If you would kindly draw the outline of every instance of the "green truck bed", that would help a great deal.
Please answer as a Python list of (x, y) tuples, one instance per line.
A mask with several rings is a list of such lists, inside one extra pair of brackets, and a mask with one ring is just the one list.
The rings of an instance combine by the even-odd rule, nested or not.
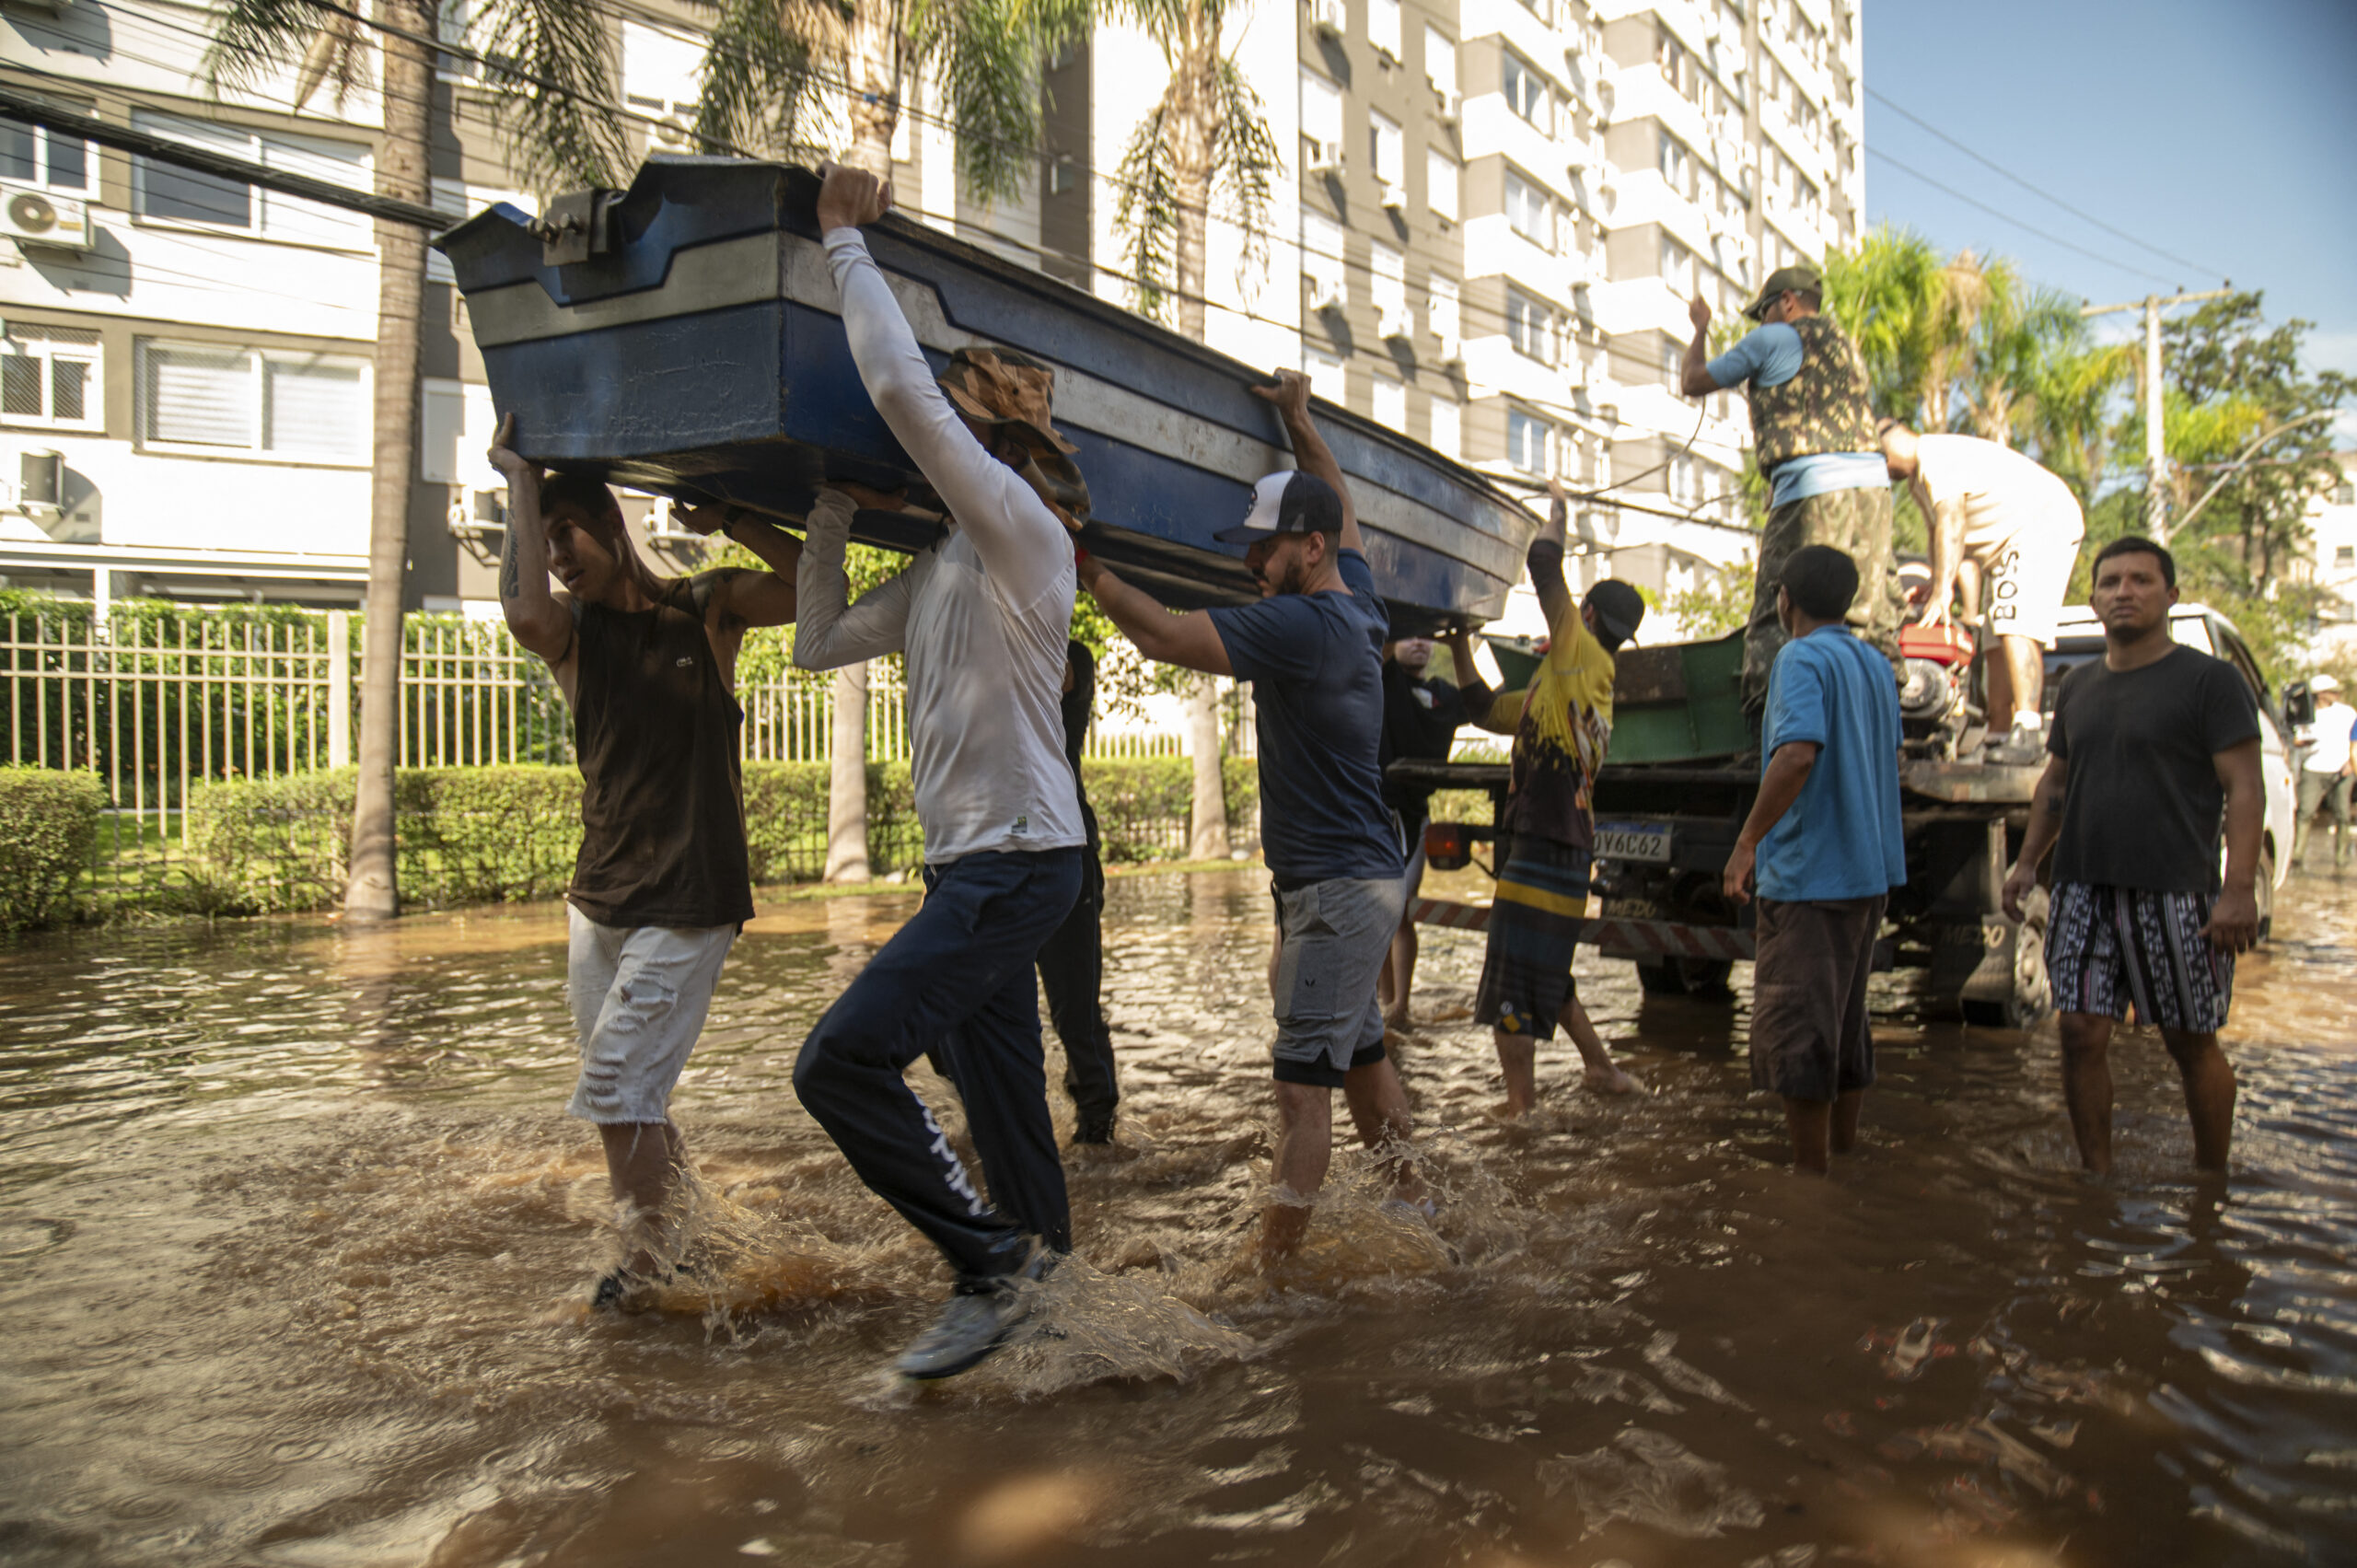
[[(1708, 641), (1623, 649), (1617, 660), (1613, 727), (1606, 762), (1626, 764), (1691, 762), (1738, 756), (1752, 743), (1739, 701), (1744, 634), (1739, 631)], [(1509, 688), (1528, 684), (1542, 656), (1527, 638), (1490, 638), (1488, 642)]]

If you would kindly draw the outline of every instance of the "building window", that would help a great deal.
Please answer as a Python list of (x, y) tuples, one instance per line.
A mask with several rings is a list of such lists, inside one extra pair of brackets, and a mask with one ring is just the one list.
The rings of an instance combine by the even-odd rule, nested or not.
[(0, 118), (0, 179), (17, 185), (33, 185), (62, 192), (84, 192), (89, 189), (89, 160), (87, 144), (80, 138), (58, 135), (46, 129)]
[(1543, 190), (1509, 169), (1504, 175), (1504, 197), (1506, 215), (1514, 230), (1542, 249), (1551, 252), (1556, 250), (1557, 239), (1550, 199)]
[(1524, 6), (1543, 22), (1551, 22), (1551, 6), (1550, 0), (1520, 0)]
[(1305, 348), (1304, 370), (1309, 377), (1312, 393), (1338, 406), (1347, 406), (1347, 379), (1345, 361), (1339, 356), (1313, 348)]
[(1408, 337), (1411, 333), (1405, 283), (1405, 258), (1401, 251), (1379, 241), (1370, 242), (1370, 299), (1376, 312), (1378, 336), (1385, 338)]
[(1428, 331), (1443, 344), (1444, 357), (1449, 357), (1461, 339), (1460, 290), (1456, 280), (1434, 274), (1428, 279), (1427, 317)]
[(1399, 123), (1378, 111), (1369, 111), (1371, 166), (1377, 182), (1387, 193), (1400, 191), (1404, 184), (1404, 145), (1402, 129)]
[(366, 360), (293, 350), (247, 348), (236, 345), (157, 343), (142, 339), (138, 346), (136, 430), (143, 447), (221, 454), (241, 452), (274, 459), (358, 465), (367, 462), (370, 447), (369, 375)]
[(2357, 546), (2340, 545), (2336, 548), (2334, 564), (2337, 569), (2345, 569), (2357, 565)]
[[(140, 157), (134, 158), (134, 210), (141, 218), (242, 232), (261, 238), (342, 250), (366, 250), (374, 245), (373, 221), (367, 216)], [(362, 145), (246, 132), (241, 129), (134, 110), (134, 127), (165, 138), (356, 190), (367, 190), (371, 183), (369, 150)]]
[(1510, 409), (1508, 413), (1507, 457), (1514, 467), (1527, 473), (1545, 474), (1550, 471), (1552, 427), (1548, 422), (1519, 409)]
[(1307, 307), (1312, 311), (1347, 307), (1348, 295), (1344, 229), (1338, 222), (1315, 209), (1304, 207), (1301, 214), (1301, 271), (1306, 286)]
[(1557, 335), (1554, 311), (1542, 302), (1511, 286), (1507, 290), (1506, 319), (1508, 338), (1516, 349), (1527, 356), (1551, 366), (1557, 363)]
[(1542, 131), (1551, 134), (1551, 101), (1546, 83), (1534, 67), (1511, 52), (1503, 52), (1501, 86), (1509, 106), (1515, 113)]
[(1406, 389), (1403, 382), (1378, 374), (1373, 380), (1372, 414), (1376, 423), (1393, 430), (1405, 434), (1407, 419)]
[(1459, 165), (1445, 152), (1435, 147), (1427, 150), (1427, 203), (1431, 212), (1454, 220), (1459, 215)]
[(1691, 296), (1696, 291), (1695, 255), (1685, 245), (1665, 234), (1661, 239), (1660, 275), (1665, 285), (1682, 298)]
[(1401, 57), (1401, 0), (1367, 0), (1367, 29), (1369, 43), (1395, 62)]
[(1424, 68), (1428, 83), (1446, 98), (1452, 98), (1458, 90), (1458, 73), (1456, 44), (1453, 41), (1427, 25), (1424, 33)]
[[(704, 46), (683, 29), (677, 31), (623, 20), (621, 59), (624, 101), (634, 110), (659, 118), (665, 123), (650, 128), (650, 139), (656, 146), (674, 150), (701, 151), (691, 132), (699, 112)], [(901, 149), (893, 149), (895, 158), (904, 156)], [(897, 119), (896, 125), (906, 122), (905, 114)]]
[(2336, 486), (2334, 500), (2336, 505), (2357, 505), (2357, 482), (2344, 480)]
[(1453, 399), (1436, 394), (1430, 403), (1430, 434), (1428, 444), (1432, 449), (1446, 457), (1456, 459), (1461, 455), (1461, 406)]
[(0, 413), (9, 424), (64, 429), (103, 429), (101, 357), (97, 331), (10, 322), (0, 348)]
[(1696, 192), (1696, 160), (1690, 150), (1681, 142), (1665, 131), (1659, 134), (1659, 168), (1671, 189), (1679, 195), (1692, 199)]
[(1301, 75), (1300, 110), (1306, 169), (1312, 171), (1341, 168), (1342, 160), (1343, 99), (1338, 87), (1322, 76), (1306, 70)]

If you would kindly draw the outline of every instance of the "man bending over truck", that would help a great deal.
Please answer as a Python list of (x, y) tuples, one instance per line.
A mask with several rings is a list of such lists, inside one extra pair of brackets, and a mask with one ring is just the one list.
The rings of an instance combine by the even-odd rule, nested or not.
[(1080, 563), (1081, 578), (1105, 612), (1147, 657), (1254, 683), (1263, 842), (1279, 925), (1271, 979), (1278, 1030), (1272, 1069), (1280, 1121), (1271, 1201), (1264, 1212), (1260, 1246), (1264, 1267), (1297, 1249), (1331, 1160), (1331, 1089), (1341, 1086), (1364, 1144), (1391, 1153), (1395, 1198), (1415, 1205), (1423, 1193), (1404, 1150), (1413, 1123), (1386, 1044), (1376, 981), (1403, 910), (1403, 857), (1376, 767), (1382, 720), (1381, 649), (1387, 629), (1342, 472), (1309, 416), (1307, 378), (1281, 369), (1275, 387), (1252, 389), (1275, 405), (1301, 468), (1265, 476), (1253, 489), (1243, 523), (1214, 537), (1243, 545), (1263, 597), (1259, 604), (1176, 616), (1090, 556)]
[(1550, 516), (1527, 552), (1528, 571), (1550, 628), (1550, 649), (1527, 691), (1502, 693), (1492, 704), (1482, 727), (1513, 735), (1509, 795), (1497, 826), (1503, 841), (1475, 1017), (1492, 1027), (1506, 1093), (1504, 1115), (1517, 1119), (1536, 1109), (1536, 1050), (1561, 1022), (1584, 1058), (1585, 1085), (1609, 1095), (1636, 1092), (1641, 1086), (1616, 1064), (1578, 1000), (1572, 970), (1589, 897), (1595, 835), (1592, 804), (1594, 780), (1609, 743), (1617, 649), (1636, 632), (1646, 608), (1634, 587), (1616, 580), (1600, 581), (1575, 605), (1563, 575), (1568, 499), (1559, 482), (1550, 482)]
[(1898, 798), (1899, 707), (1887, 658), (1851, 633), (1843, 621), (1859, 588), (1858, 566), (1841, 552), (1816, 544), (1795, 552), (1782, 563), (1776, 610), (1788, 637), (1773, 666), (1762, 736), (1761, 786), (1724, 869), (1723, 888), (1730, 901), (1748, 902), (1756, 868), (1758, 901), (1750, 1057), (1754, 1086), (1782, 1097), (1797, 1171), (1826, 1176), (1830, 1156), (1853, 1147), (1864, 1093), (1875, 1078), (1866, 986), (1889, 889), (1907, 881)]

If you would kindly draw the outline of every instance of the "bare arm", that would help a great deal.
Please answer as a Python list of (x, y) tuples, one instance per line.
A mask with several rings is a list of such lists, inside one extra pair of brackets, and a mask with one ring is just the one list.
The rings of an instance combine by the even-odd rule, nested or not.
[(1930, 627), (1947, 623), (1963, 557), (1965, 509), (1961, 501), (1934, 502), (1920, 472), (1910, 482), (1910, 493), (1928, 525), (1931, 562), (1931, 593), (1922, 622)]
[(841, 668), (902, 649), (911, 591), (910, 570), (904, 570), (847, 607), (848, 585), (843, 560), (854, 508), (852, 497), (838, 489), (822, 487), (807, 520), (806, 538), (799, 556), (796, 590), (797, 621), (793, 651), (795, 667), (813, 670)]
[(1563, 634), (1566, 620), (1576, 609), (1565, 580), (1563, 563), (1567, 538), (1568, 499), (1560, 480), (1550, 476), (1549, 482), (1550, 497), (1549, 517), (1534, 538), (1527, 555), (1527, 564), (1534, 589), (1549, 626), (1550, 636)]
[(1817, 742), (1796, 741), (1779, 746), (1765, 769), (1758, 796), (1735, 844), (1723, 876), (1723, 891), (1736, 904), (1750, 901), (1749, 883), (1759, 842), (1791, 809), (1810, 776), (1822, 748)]
[(1477, 725), (1488, 712), (1493, 693), (1476, 666), (1470, 631), (1460, 628), (1446, 640), (1451, 654), (1453, 677), (1468, 714)]
[(1689, 320), (1693, 327), (1692, 336), (1683, 354), (1680, 368), (1680, 390), (1686, 397), (1697, 399), (1705, 398), (1723, 389), (1708, 371), (1708, 340), (1713, 313), (1710, 305), (1698, 295), (1689, 302)]
[(512, 412), (502, 422), (488, 457), (491, 463), (508, 482), (507, 519), (499, 574), (500, 600), (505, 622), (519, 644), (554, 668), (571, 660), (575, 626), (568, 604), (560, 602), (549, 584), (547, 532), (539, 507), (540, 469), (515, 451), (516, 420)]
[(2212, 756), (2216, 775), (2225, 793), (2224, 833), (2226, 856), (2223, 889), (2202, 931), (2214, 948), (2236, 953), (2254, 946), (2258, 936), (2256, 889), (2264, 821), (2264, 797), (2260, 741), (2255, 738)]
[(718, 574), (714, 587), (715, 610), (724, 617), (744, 627), (790, 624), (795, 618), (800, 541), (771, 524), (734, 506), (695, 506), (675, 513), (675, 520), (691, 530), (707, 535), (717, 533), (745, 546), (771, 569), (765, 573), (728, 569)]
[(1175, 617), (1147, 592), (1123, 582), (1093, 556), (1080, 563), (1080, 585), (1095, 597), (1100, 609), (1147, 658), (1217, 676), (1234, 675), (1225, 645), (1208, 614), (1202, 610)]
[(2035, 789), (2022, 850), (2002, 889), (2001, 901), (2008, 918), (2018, 923), (2023, 919), (2023, 901), (2036, 883), (2039, 867), (2058, 839), (2061, 823), (2068, 769), (2067, 759), (2052, 755)]
[(1274, 388), (1253, 385), (1252, 393), (1275, 405), (1294, 452), (1297, 468), (1325, 481), (1340, 497), (1341, 514), (1341, 548), (1364, 552), (1350, 490), (1337, 460), (1318, 431), (1308, 411), (1309, 384), (1307, 377), (1296, 370), (1278, 369)]

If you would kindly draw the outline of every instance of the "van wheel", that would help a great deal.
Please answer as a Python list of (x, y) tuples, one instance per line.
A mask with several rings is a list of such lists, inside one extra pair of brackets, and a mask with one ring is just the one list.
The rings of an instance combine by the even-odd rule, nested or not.
[(2257, 938), (2261, 945), (2270, 938), (2274, 898), (2276, 888), (2276, 857), (2271, 844), (2263, 844), (2257, 880), (2256, 901), (2258, 913)]

